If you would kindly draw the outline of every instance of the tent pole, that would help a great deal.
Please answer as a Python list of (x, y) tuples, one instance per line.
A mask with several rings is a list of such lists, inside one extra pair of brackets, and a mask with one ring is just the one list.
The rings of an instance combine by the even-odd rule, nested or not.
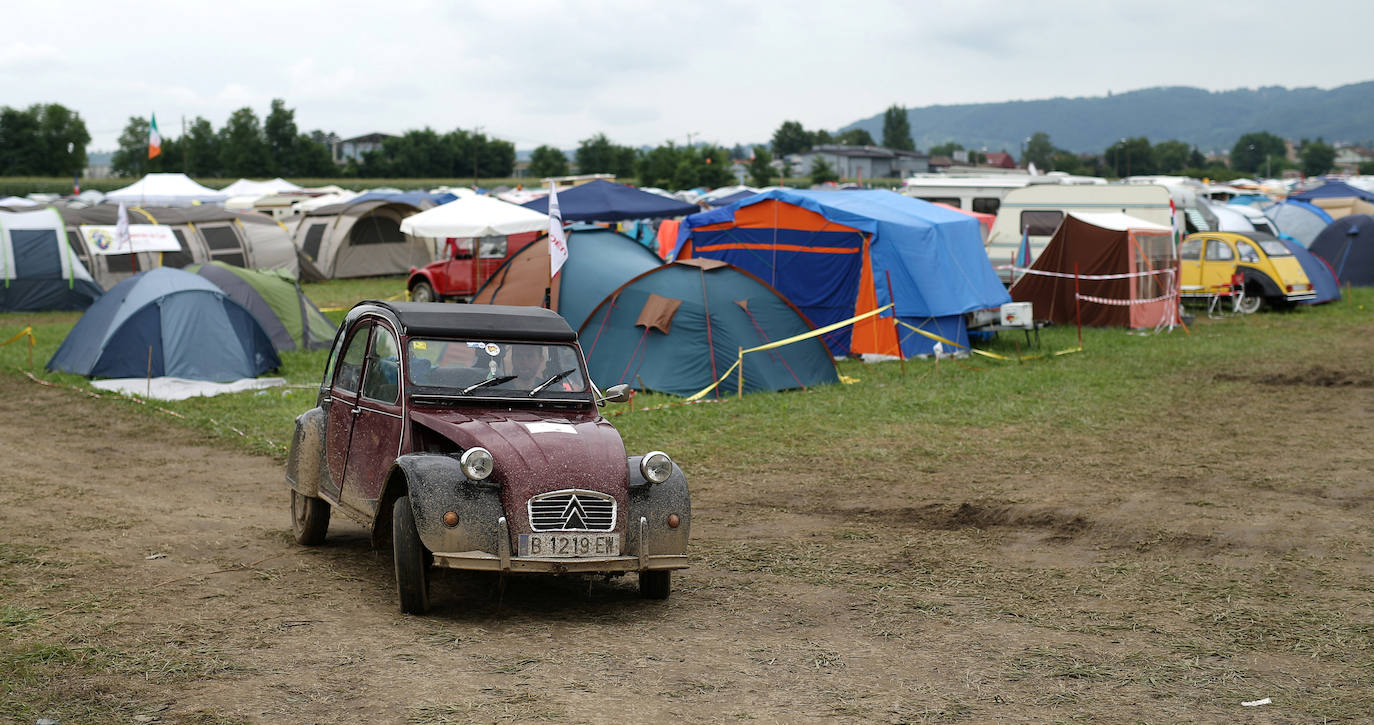
[(148, 346), (146, 382), (145, 398), (150, 398), (151, 396), (150, 392), (151, 388), (151, 370), (152, 346)]
[(744, 384), (743, 351), (742, 346), (737, 348), (738, 350), (738, 355), (737, 359), (739, 364), (737, 394), (737, 399), (742, 398), (742, 392)]
[(905, 378), (906, 374), (905, 357), (901, 347), (901, 337), (898, 325), (897, 311), (893, 292), (890, 279), (890, 270), (884, 269), (886, 281), (889, 296), (889, 301), (892, 305), (893, 332), (896, 337), (898, 357), (901, 363), (901, 373)]
[(1079, 266), (1076, 260), (1074, 266), (1075, 311), (1078, 337), (1078, 347), (1082, 350), (1081, 315), (1081, 302), (1079, 298)]

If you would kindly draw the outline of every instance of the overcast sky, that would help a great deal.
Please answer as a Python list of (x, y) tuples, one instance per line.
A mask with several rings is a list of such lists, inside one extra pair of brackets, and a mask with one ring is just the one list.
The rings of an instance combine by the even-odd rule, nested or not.
[(428, 126), (440, 131), (478, 127), (525, 150), (546, 143), (569, 149), (598, 131), (627, 146), (693, 139), (727, 144), (766, 140), (783, 120), (799, 120), (805, 127), (833, 129), (898, 103), (909, 107), (1065, 96), (1095, 96), (1160, 85), (1190, 85), (1216, 91), (1268, 85), (1331, 87), (1374, 79), (1374, 55), (1365, 39), (1374, 24), (1374, 2), (1195, 2), (1012, 1), (760, 0), (437, 2), (398, 0), (349, 6), (338, 2), (66, 2), (58, 4), (24, 3), (6, 8), (7, 41), (0, 49), (0, 106), (56, 101), (81, 113), (93, 138), (90, 150), (110, 150), (129, 117), (155, 113), (164, 136), (180, 136), (181, 119), (203, 116), (219, 129), (234, 109), (249, 105), (262, 117), (273, 98), (285, 98), (301, 130), (322, 129), (347, 137), (375, 131), (394, 133)]

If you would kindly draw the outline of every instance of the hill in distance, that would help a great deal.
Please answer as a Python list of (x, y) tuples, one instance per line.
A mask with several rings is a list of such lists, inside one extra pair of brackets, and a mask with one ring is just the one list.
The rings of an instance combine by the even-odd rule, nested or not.
[[(954, 140), (971, 149), (1005, 150), (1019, 156), (1022, 142), (1038, 130), (1049, 134), (1055, 146), (1077, 152), (1100, 152), (1123, 137), (1146, 137), (1153, 143), (1177, 138), (1204, 151), (1229, 151), (1241, 134), (1263, 130), (1285, 138), (1368, 143), (1374, 136), (1374, 80), (1330, 89), (1269, 87), (1212, 92), (1194, 87), (1156, 87), (1105, 96), (921, 107), (907, 109), (912, 133), (918, 150)], [(882, 112), (838, 129), (862, 128), (881, 140)]]

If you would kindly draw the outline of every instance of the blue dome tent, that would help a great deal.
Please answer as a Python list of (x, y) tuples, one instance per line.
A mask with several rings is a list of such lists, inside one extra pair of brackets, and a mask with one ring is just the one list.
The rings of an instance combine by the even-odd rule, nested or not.
[(1374, 285), (1374, 216), (1360, 214), (1343, 217), (1334, 221), (1314, 240), (1309, 248), (1312, 253), (1324, 259), (1332, 266), (1339, 282), (1360, 286)]
[(74, 373), (90, 377), (129, 378), (166, 376), (223, 383), (257, 376), (281, 365), (268, 335), (250, 313), (204, 277), (174, 268), (156, 268), (123, 280), (95, 302), (73, 328), (47, 365), (48, 370)]

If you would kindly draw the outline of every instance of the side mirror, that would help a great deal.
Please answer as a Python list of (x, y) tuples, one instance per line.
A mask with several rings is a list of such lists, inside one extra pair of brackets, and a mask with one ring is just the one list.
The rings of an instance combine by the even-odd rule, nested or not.
[(607, 402), (616, 403), (624, 403), (630, 401), (631, 391), (629, 384), (620, 384), (611, 387), (605, 391), (598, 404), (603, 404)]

